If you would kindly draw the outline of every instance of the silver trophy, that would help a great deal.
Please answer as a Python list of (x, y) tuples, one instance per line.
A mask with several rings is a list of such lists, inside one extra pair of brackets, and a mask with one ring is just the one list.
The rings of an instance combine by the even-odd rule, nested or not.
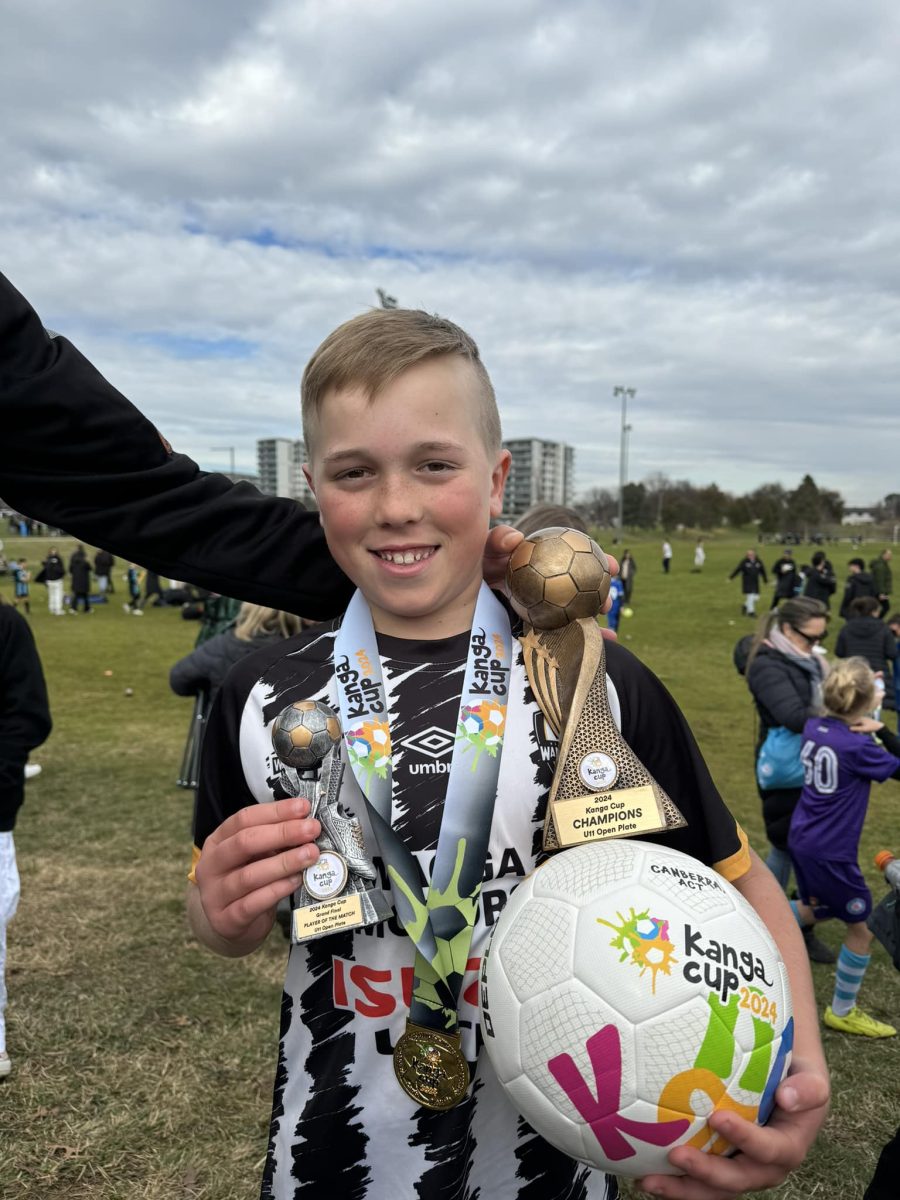
[(282, 766), (282, 785), (289, 794), (310, 800), (310, 816), (318, 819), (323, 829), (316, 843), (320, 851), (319, 860), (303, 872), (303, 882), (294, 894), (292, 904), (292, 942), (301, 943), (339, 931), (376, 924), (391, 916), (392, 908), (383, 891), (374, 885), (379, 877), (373, 863), (368, 859), (360, 819), (342, 810), (339, 798), (344, 766), (340, 756), (341, 726), (337, 714), (324, 703), (303, 699), (285, 707), (275, 720), (272, 731), (273, 749)]

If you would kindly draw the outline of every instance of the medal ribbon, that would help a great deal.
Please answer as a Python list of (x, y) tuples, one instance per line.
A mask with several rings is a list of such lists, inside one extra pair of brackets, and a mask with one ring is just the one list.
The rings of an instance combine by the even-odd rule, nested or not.
[(355, 592), (334, 641), (335, 674), (343, 731), (350, 764), (367, 804), (371, 823), (387, 868), (398, 919), (416, 948), (410, 1019), (418, 1025), (455, 1032), (458, 1026), (457, 1006), (473, 934), (496, 795), (508, 702), (512, 641), (508, 614), (484, 583), (476, 603), (461, 695), (461, 705), (435, 859), (427, 895), (422, 890), (416, 858), (392, 827), (392, 783), (389, 708), (371, 613), (360, 591)]

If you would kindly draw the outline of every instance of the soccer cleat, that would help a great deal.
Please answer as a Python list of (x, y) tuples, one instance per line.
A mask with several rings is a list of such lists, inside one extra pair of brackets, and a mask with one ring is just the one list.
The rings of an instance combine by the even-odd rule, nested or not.
[(41, 764), (27, 763), (24, 768), (24, 778), (27, 780), (34, 778), (40, 774), (42, 770)]
[(0, 1052), (0, 1077), (8, 1076), (12, 1070), (12, 1064), (7, 1052)]
[(846, 1016), (835, 1015), (830, 1004), (825, 1011), (823, 1019), (826, 1026), (842, 1032), (860, 1035), (872, 1038), (883, 1038), (895, 1036), (897, 1032), (895, 1028), (872, 1017), (855, 1005)]

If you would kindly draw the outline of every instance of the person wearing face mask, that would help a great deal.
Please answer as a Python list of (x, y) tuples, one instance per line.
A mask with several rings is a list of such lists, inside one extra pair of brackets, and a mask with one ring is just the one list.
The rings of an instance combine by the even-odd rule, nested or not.
[[(823, 602), (800, 596), (788, 599), (766, 617), (751, 647), (746, 670), (747, 682), (757, 709), (759, 724), (756, 752), (757, 759), (771, 729), (783, 729), (800, 736), (808, 717), (818, 714), (822, 709), (823, 684), (827, 669), (823, 655), (818, 651), (827, 631), (828, 612)], [(800, 747), (798, 736), (796, 750), (799, 778), (795, 786), (758, 787), (770, 850), (766, 863), (785, 890), (790, 879), (791, 863), (787, 843), (792, 814), (800, 797), (802, 778), (799, 762)], [(809, 957), (816, 962), (835, 962), (835, 955), (810, 929), (804, 933)]]

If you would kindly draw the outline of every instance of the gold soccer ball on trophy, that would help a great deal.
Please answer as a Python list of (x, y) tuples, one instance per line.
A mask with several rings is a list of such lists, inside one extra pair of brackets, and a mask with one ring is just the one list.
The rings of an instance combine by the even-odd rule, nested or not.
[(318, 764), (341, 738), (341, 727), (339, 719), (332, 709), (323, 703), (310, 700), (300, 700), (284, 708), (277, 717), (272, 727), (272, 742), (275, 753), (282, 762), (298, 771), (310, 770)]
[(598, 616), (609, 590), (610, 576), (608, 561), (602, 549), (587, 535), (571, 528), (551, 527), (538, 531), (526, 538), (511, 555), (507, 570), (507, 582), (513, 607), (518, 614), (536, 628), (546, 630), (559, 628), (575, 620)]

